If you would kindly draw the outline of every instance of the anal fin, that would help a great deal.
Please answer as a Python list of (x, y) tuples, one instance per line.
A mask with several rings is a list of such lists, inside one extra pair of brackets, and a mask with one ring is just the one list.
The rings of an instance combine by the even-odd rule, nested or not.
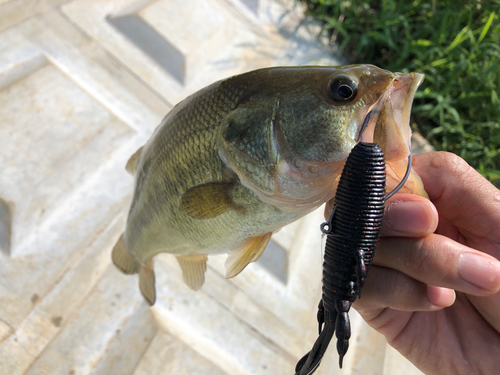
[(261, 236), (249, 238), (241, 245), (236, 249), (230, 252), (229, 253), (225, 263), (226, 271), (226, 278), (232, 278), (239, 274), (249, 263), (254, 262), (258, 259), (265, 249), (272, 235), (272, 231)]
[(126, 274), (133, 274), (138, 273), (140, 265), (138, 261), (128, 252), (123, 242), (123, 234), (117, 242), (114, 247), (112, 251), (112, 260), (116, 267), (121, 271)]
[(153, 262), (152, 259), (145, 264), (142, 264), (139, 269), (139, 286), (141, 293), (150, 306), (154, 305), (156, 299), (155, 282), (155, 278)]
[(207, 261), (207, 255), (183, 255), (181, 256), (175, 256), (182, 270), (183, 278), (184, 282), (193, 290), (196, 291), (200, 289), (203, 285), (205, 280), (205, 274), (207, 267), (206, 265)]

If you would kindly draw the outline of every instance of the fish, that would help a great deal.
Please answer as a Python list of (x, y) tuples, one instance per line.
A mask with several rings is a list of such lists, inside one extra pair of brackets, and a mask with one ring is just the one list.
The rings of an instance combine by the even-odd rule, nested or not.
[[(125, 167), (135, 178), (135, 187), (125, 229), (112, 250), (112, 261), (124, 274), (139, 274), (139, 289), (150, 306), (156, 302), (155, 279), (153, 258), (161, 252), (175, 255), (181, 269), (184, 282), (193, 290), (199, 290), (204, 283), (208, 255), (228, 253), (225, 265), (227, 278), (235, 277), (250, 263), (258, 259), (274, 233), (333, 199), (341, 172), (351, 150), (359, 141), (379, 143), (384, 153), (395, 183), (388, 177), (388, 190), (401, 180), (410, 152), (410, 131), (409, 118), (414, 95), (423, 78), (421, 73), (394, 73), (369, 64), (330, 67), (315, 66), (295, 67), (275, 67), (256, 70), (216, 82), (196, 92), (179, 103), (166, 115), (145, 145), (135, 152)], [(414, 172), (405, 186), (407, 191), (426, 196), (421, 180)]]

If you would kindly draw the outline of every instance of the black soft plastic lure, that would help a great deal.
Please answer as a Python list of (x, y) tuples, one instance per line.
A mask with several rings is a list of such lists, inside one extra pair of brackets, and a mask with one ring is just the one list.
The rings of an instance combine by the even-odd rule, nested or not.
[(384, 153), (378, 144), (360, 142), (352, 150), (347, 160), (338, 185), (333, 210), (329, 221), (322, 224), (321, 229), (327, 236), (324, 256), (322, 297), (318, 309), (319, 336), (312, 349), (298, 362), (295, 370), (297, 375), (310, 375), (317, 369), (335, 332), (337, 339), (337, 350), (339, 354), (339, 365), (342, 369), (343, 358), (348, 349), (351, 332), (348, 312), (355, 299), (361, 296), (361, 290), (371, 265), (380, 234), (385, 201), (402, 187), (408, 178), (411, 167), (411, 149), (406, 174), (398, 186), (386, 197), (386, 174)]
[(322, 225), (322, 229), (327, 235), (324, 258), (322, 299), (319, 304), (318, 312), (319, 336), (310, 352), (303, 357), (296, 366), (296, 375), (312, 374), (319, 365), (334, 333), (337, 338), (337, 350), (340, 356), (339, 363), (341, 368), (343, 358), (348, 349), (351, 332), (348, 312), (352, 304), (361, 293), (361, 289), (373, 259), (374, 252), (379, 238), (384, 210), (386, 177), (384, 153), (378, 144), (358, 143), (352, 150), (347, 160), (338, 185), (333, 212), (329, 222)]

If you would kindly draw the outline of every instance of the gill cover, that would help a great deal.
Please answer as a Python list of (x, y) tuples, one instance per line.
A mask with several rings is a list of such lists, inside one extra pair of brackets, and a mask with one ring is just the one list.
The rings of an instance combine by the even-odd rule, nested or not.
[[(314, 209), (333, 196), (335, 192), (333, 188), (350, 151), (356, 143), (356, 138), (367, 112), (378, 105), (382, 111), (397, 75), (371, 65), (353, 65), (335, 68), (324, 67), (282, 68), (278, 74), (266, 75), (266, 69), (256, 73), (252, 77), (254, 84), (240, 104), (223, 119), (218, 137), (219, 155), (225, 164), (237, 174), (243, 185), (250, 189), (265, 203), (273, 205), (284, 211)], [(376, 118), (368, 131), (373, 141)], [(394, 135), (388, 134), (386, 143), (391, 144)], [(393, 131), (393, 125), (378, 131)], [(392, 109), (387, 105), (386, 113)]]

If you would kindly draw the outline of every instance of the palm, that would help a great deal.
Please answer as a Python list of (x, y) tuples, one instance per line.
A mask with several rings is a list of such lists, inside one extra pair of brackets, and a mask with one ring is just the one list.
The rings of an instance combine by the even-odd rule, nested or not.
[[(493, 374), (500, 344), (500, 335), (495, 331), (490, 326), (477, 311), (469, 296), (463, 293), (457, 293), (457, 298), (453, 306), (434, 312), (409, 312), (399, 311), (388, 308), (381, 312), (380, 317), (391, 320), (390, 324), (376, 329), (387, 337), (388, 342), (425, 373), (432, 374), (473, 374), (477, 373), (488, 374)], [(480, 297), (477, 303), (481, 304), (481, 299), (488, 299), (488, 297)], [(377, 324), (377, 322), (368, 321), (370, 325)], [(500, 307), (498, 300), (496, 305)]]
[[(498, 349), (500, 345), (500, 292), (490, 296), (480, 297), (456, 291), (456, 300), (452, 306), (438, 311), (402, 311), (389, 308), (363, 308), (357, 309), (368, 323), (378, 331), (386, 336), (388, 342), (425, 373), (433, 374), (437, 373), (442, 374), (493, 374), (498, 364)], [(456, 234), (453, 239), (467, 246), (480, 244), (484, 247), (497, 249), (479, 238), (464, 237), (458, 229), (450, 225), (446, 226), (448, 236), (452, 230)], [(439, 227), (436, 233), (442, 232)], [(378, 268), (375, 264), (373, 269)], [(358, 307), (357, 302), (354, 307)]]

